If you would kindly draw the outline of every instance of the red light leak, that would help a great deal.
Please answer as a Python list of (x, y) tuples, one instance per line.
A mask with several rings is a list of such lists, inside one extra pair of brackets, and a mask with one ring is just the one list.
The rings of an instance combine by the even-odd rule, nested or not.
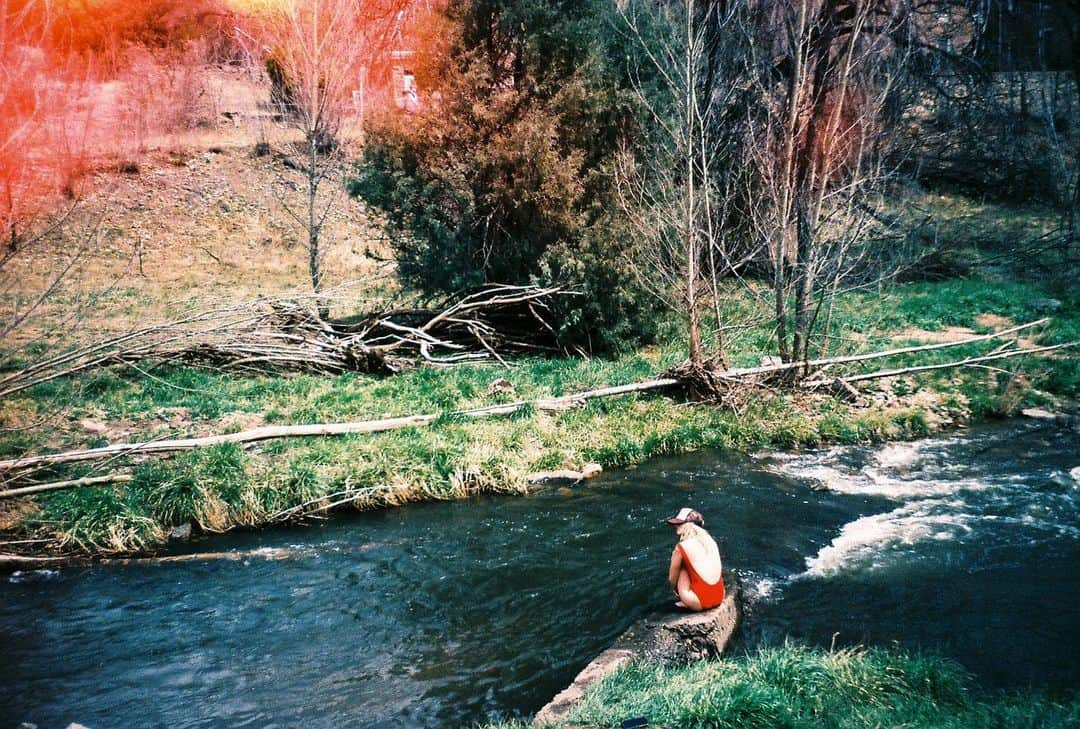
[[(245, 48), (237, 30), (274, 28), (265, 18), (291, 10), (303, 17), (326, 13), (344, 0), (4, 0), (0, 0), (0, 110), (0, 233), (13, 245), (24, 223), (46, 212), (61, 196), (78, 197), (86, 171), (105, 160), (122, 161), (141, 152), (149, 140), (196, 123), (199, 103), (205, 104), (204, 83), (208, 69), (225, 66), (234, 68), (251, 58), (251, 48)], [(425, 33), (411, 33), (404, 27), (433, 17), (442, 1), (408, 2), (404, 0), (351, 0), (353, 31), (344, 35), (367, 45), (355, 53), (345, 77), (357, 79), (341, 91), (353, 100), (362, 76), (367, 84), (367, 108), (393, 97), (385, 87), (393, 82), (393, 58), (416, 53), (416, 43)], [(257, 37), (264, 52), (289, 40)]]

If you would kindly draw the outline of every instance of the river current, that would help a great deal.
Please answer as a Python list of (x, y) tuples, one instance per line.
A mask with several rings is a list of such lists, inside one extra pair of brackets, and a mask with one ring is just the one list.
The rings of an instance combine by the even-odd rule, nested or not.
[(793, 638), (819, 646), (890, 645), (933, 651), (958, 659), (986, 688), (1038, 687), (1052, 692), (1076, 690), (1080, 674), (1080, 437), (1074, 425), (1024, 420), (917, 442), (742, 456), (717, 451), (660, 459), (571, 488), (546, 488), (526, 498), (481, 498), (337, 517), (316, 526), (208, 537), (189, 545), (192, 551), (223, 553), (218, 558), (25, 572), (0, 577), (0, 726), (34, 722), (43, 729), (76, 721), (90, 727), (456, 726), (533, 713), (632, 622), (670, 604), (664, 576), (674, 536), (662, 520), (684, 505), (702, 510), (748, 600), (738, 651)]

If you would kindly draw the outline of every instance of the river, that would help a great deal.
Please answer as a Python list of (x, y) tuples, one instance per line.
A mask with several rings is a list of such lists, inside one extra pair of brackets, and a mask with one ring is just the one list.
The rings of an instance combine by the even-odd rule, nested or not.
[(1069, 472), (1080, 465), (1080, 438), (1074, 426), (1024, 420), (911, 443), (829, 448), (792, 454), (705, 452), (657, 460), (567, 489), (546, 488), (526, 498), (504, 497), (418, 505), (339, 517), (311, 527), (225, 535), (198, 540), (190, 549), (226, 553), (228, 558), (26, 572), (0, 576), (0, 726), (32, 721), (44, 729), (76, 721), (90, 727), (454, 726), (533, 713), (633, 621), (669, 604), (664, 574), (674, 535), (661, 520), (686, 504), (701, 510), (721, 545), (726, 568), (739, 574), (747, 599), (746, 621), (737, 650), (794, 638), (817, 645), (893, 645), (932, 650), (960, 660), (987, 688), (1074, 689), (1080, 682), (1080, 484)]

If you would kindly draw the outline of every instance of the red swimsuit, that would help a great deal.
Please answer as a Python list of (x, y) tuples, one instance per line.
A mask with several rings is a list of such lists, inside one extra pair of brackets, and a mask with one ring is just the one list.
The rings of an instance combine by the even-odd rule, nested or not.
[(700, 600), (702, 609), (708, 609), (718, 606), (723, 602), (725, 595), (725, 590), (722, 577), (714, 584), (706, 583), (695, 570), (681, 543), (676, 545), (680, 553), (683, 565), (687, 569), (690, 579), (690, 588)]

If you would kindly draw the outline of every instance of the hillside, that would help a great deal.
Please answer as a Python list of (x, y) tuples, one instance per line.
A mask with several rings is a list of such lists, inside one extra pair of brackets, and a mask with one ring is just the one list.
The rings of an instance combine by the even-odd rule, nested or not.
[[(238, 74), (217, 70), (203, 78), (203, 103), (187, 127), (148, 138), (134, 148), (99, 147), (66, 200), (58, 201), (38, 251), (24, 251), (12, 259), (5, 270), (7, 304), (34, 299), (73, 258), (79, 258), (60, 284), (65, 294), (45, 302), (40, 317), (12, 335), (15, 343), (34, 339), (53, 316), (70, 316), (72, 301), (89, 301), (97, 307), (96, 315), (80, 319), (79, 333), (93, 334), (169, 318), (192, 305), (238, 301), (288, 292), (310, 293), (305, 231), (288, 213), (305, 210), (304, 179), (290, 166), (288, 142), (295, 132), (259, 116), (249, 85)], [(387, 247), (380, 227), (372, 222), (362, 202), (349, 197), (339, 184), (323, 233), (327, 287), (368, 277), (386, 268)], [(258, 140), (270, 139), (270, 153), (255, 156)]]

